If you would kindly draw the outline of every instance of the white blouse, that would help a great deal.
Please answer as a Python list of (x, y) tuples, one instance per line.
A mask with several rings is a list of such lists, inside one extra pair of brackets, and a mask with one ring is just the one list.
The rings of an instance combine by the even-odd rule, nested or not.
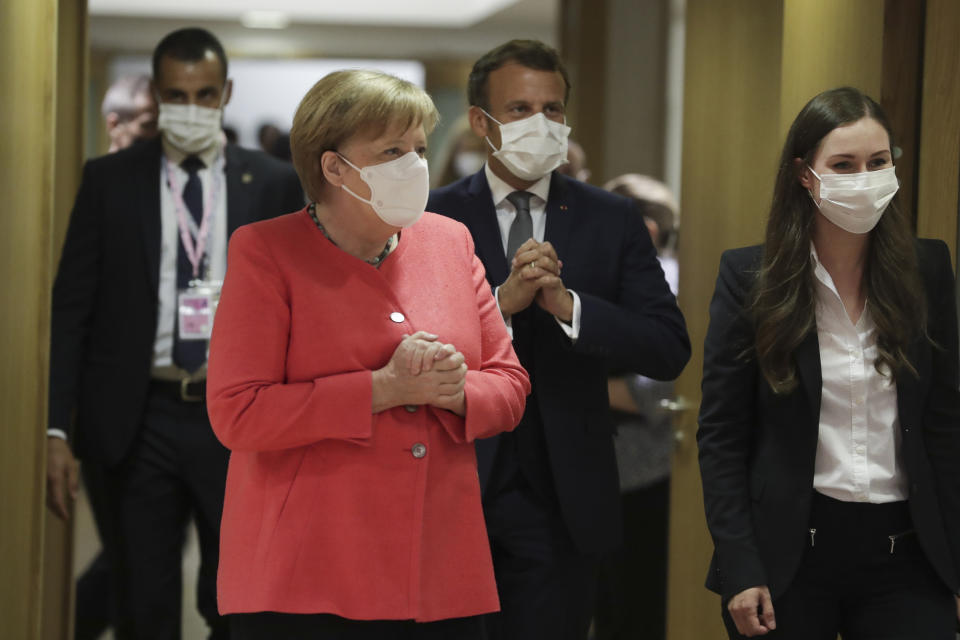
[(856, 325), (850, 320), (831, 276), (819, 261), (815, 249), (810, 245), (816, 280), (816, 317), (822, 376), (822, 389), (814, 481), (814, 488), (821, 493), (841, 501), (880, 503), (904, 500), (908, 497), (908, 483), (902, 460), (896, 386), (891, 378), (878, 372), (874, 365), (878, 354), (876, 328), (867, 304)]

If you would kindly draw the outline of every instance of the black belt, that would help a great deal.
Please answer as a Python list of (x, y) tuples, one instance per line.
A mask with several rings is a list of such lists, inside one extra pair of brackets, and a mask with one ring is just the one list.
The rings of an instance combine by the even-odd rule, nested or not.
[(151, 381), (151, 389), (157, 392), (173, 397), (178, 400), (184, 402), (204, 402), (206, 394), (206, 380), (191, 381), (187, 379), (172, 381), (153, 379)]

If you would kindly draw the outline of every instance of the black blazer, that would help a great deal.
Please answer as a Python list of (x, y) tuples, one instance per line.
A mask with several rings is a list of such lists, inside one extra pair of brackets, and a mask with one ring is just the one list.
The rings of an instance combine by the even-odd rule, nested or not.
[[(72, 213), (53, 290), (49, 402), (49, 426), (70, 431), (74, 450), (81, 457), (112, 465), (123, 459), (140, 426), (149, 382), (157, 327), (161, 234), (160, 197), (161, 143), (159, 138), (87, 162)], [(225, 151), (228, 235), (241, 225), (302, 208), (304, 196), (292, 166), (259, 153), (228, 145)]]
[[(706, 586), (728, 598), (751, 586), (767, 585), (776, 599), (789, 586), (798, 568), (808, 535), (822, 386), (817, 335), (813, 330), (794, 354), (800, 383), (793, 393), (774, 395), (752, 359), (738, 357), (753, 341), (752, 323), (744, 311), (761, 260), (760, 246), (727, 251), (722, 256), (716, 288), (710, 307), (710, 325), (706, 336), (698, 444), (707, 520), (715, 548)], [(923, 550), (947, 586), (956, 592), (960, 570), (960, 393), (958, 389), (958, 333), (953, 280), (948, 249), (941, 241), (919, 240), (917, 246), (921, 274), (927, 296), (929, 336), (939, 348), (926, 339), (916, 339), (907, 353), (920, 378), (904, 373), (896, 381), (904, 466), (909, 480), (909, 510)]]
[[(690, 346), (684, 320), (665, 280), (641, 214), (630, 200), (553, 173), (548, 196), (545, 239), (552, 243), (563, 263), (563, 283), (578, 294), (582, 303), (580, 336), (573, 345), (552, 316), (533, 304), (528, 312), (535, 329), (530, 345), (515, 330), (514, 345), (530, 375), (544, 429), (552, 475), (564, 520), (576, 544), (583, 552), (599, 552), (613, 547), (622, 539), (618, 482), (607, 391), (607, 367), (612, 365), (660, 380), (676, 378), (690, 357)], [(427, 208), (463, 222), (470, 230), (491, 286), (500, 286), (509, 273), (491, 193), (484, 170), (431, 193)], [(478, 442), (478, 460), (482, 486), (486, 484), (500, 438)]]

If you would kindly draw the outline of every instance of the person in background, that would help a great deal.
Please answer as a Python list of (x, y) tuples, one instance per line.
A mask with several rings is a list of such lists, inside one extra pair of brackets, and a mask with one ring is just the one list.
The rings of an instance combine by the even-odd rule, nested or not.
[(109, 152), (115, 152), (126, 148), (136, 141), (151, 139), (157, 135), (157, 103), (152, 93), (150, 78), (147, 74), (122, 76), (113, 82), (105, 93), (101, 108), (109, 141)]
[(257, 140), (261, 150), (268, 154), (273, 155), (273, 151), (277, 138), (281, 135), (282, 131), (274, 123), (265, 122), (258, 127), (257, 134)]
[(444, 186), (474, 173), (482, 167), (485, 161), (486, 153), (481, 140), (474, 134), (470, 126), (469, 120), (465, 115), (454, 121), (444, 147), (438, 155), (436, 164), (442, 168), (431, 177), (431, 187), (437, 187)]
[(495, 48), (476, 61), (468, 81), (470, 126), (487, 147), (487, 162), (478, 172), (432, 192), (427, 208), (462, 222), (468, 226), (521, 362), (530, 374), (532, 390), (523, 419), (515, 431), (478, 442), (479, 473), (502, 613), (490, 619), (492, 639), (585, 639), (594, 609), (599, 557), (620, 545), (622, 530), (617, 472), (607, 391), (607, 370), (614, 365), (661, 380), (677, 377), (691, 354), (684, 320), (662, 274), (650, 236), (633, 202), (555, 172), (567, 159), (565, 112), (570, 90), (567, 73), (555, 50), (538, 41), (515, 40)]
[(245, 227), (235, 235), (212, 342), (208, 396), (213, 430), (231, 452), (222, 531), (218, 585), (220, 611), (230, 616), (234, 640), (289, 638), (482, 640), (484, 614), (499, 609), (482, 510), (473, 441), (515, 428), (521, 417), (530, 381), (517, 359), (465, 227), (424, 210), (429, 188), (425, 141), (438, 116), (429, 95), (408, 82), (376, 71), (349, 70), (330, 73), (307, 92), (295, 114), (291, 137), (294, 164), (312, 203), (302, 211)]
[(197, 523), (201, 561), (197, 587), (197, 604), (215, 639), (227, 636), (226, 622), (217, 615), (214, 584), (218, 555), (217, 542), (228, 454), (211, 431), (204, 401), (208, 334), (220, 281), (225, 270), (227, 239), (239, 225), (299, 208), (304, 203), (298, 179), (289, 165), (223, 142), (222, 109), (231, 98), (226, 56), (219, 41), (205, 29), (189, 28), (170, 33), (154, 48), (152, 85), (159, 104), (158, 126), (162, 136), (88, 162), (76, 197), (53, 290), (49, 398), (47, 497), (50, 508), (65, 518), (76, 490), (76, 453), (93, 472), (102, 504), (92, 506), (102, 527), (105, 551), (111, 555), (118, 614), (113, 625), (116, 638), (178, 638), (180, 634), (182, 546), (189, 517)]
[(274, 141), (270, 155), (286, 162), (292, 162), (292, 155), (290, 143), (290, 137), (289, 133), (280, 133)]
[(568, 139), (567, 162), (557, 167), (556, 171), (561, 174), (582, 182), (589, 182), (591, 172), (587, 167), (586, 154), (583, 148), (579, 143), (572, 139)]
[(228, 126), (223, 126), (222, 128), (225, 140), (229, 144), (238, 144), (238, 134), (235, 128)]
[(960, 563), (960, 404), (957, 319), (950, 251), (942, 241), (916, 239), (894, 199), (899, 186), (892, 159), (893, 133), (880, 105), (857, 89), (845, 87), (822, 92), (808, 102), (793, 122), (783, 148), (763, 245), (726, 251), (722, 255), (706, 339), (698, 440), (706, 517), (715, 548), (706, 586), (722, 595), (724, 623), (731, 638), (762, 636), (809, 640), (921, 639), (952, 640), (957, 622)]
[(607, 182), (603, 187), (607, 191), (633, 199), (637, 204), (652, 240), (657, 250), (657, 257), (672, 292), (676, 295), (678, 291), (678, 269), (677, 252), (679, 233), (679, 208), (675, 195), (666, 184), (652, 177), (640, 174), (624, 174)]
[[(611, 409), (616, 427), (615, 445), (624, 518), (624, 544), (603, 560), (594, 626), (596, 640), (664, 639), (666, 624), (666, 593), (671, 461), (674, 443), (671, 413), (662, 406), (673, 398), (673, 382), (656, 380), (621, 370), (607, 380)], [(671, 291), (677, 293), (677, 266), (673, 251), (677, 230), (677, 203), (669, 188), (658, 180), (641, 174), (625, 174), (606, 183), (603, 189), (633, 199), (646, 224)]]

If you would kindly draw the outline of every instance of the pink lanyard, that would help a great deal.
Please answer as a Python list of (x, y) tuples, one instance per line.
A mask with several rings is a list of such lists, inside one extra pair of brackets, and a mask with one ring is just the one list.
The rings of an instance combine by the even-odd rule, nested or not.
[(222, 188), (223, 156), (222, 151), (218, 156), (212, 168), (214, 184), (214, 188), (208, 190), (200, 226), (197, 233), (196, 242), (191, 234), (187, 217), (187, 210), (173, 165), (169, 159), (165, 157), (165, 161), (163, 165), (166, 182), (170, 190), (177, 218), (181, 241), (188, 259), (193, 269), (193, 277), (198, 278), (203, 255), (207, 248), (211, 218)]

